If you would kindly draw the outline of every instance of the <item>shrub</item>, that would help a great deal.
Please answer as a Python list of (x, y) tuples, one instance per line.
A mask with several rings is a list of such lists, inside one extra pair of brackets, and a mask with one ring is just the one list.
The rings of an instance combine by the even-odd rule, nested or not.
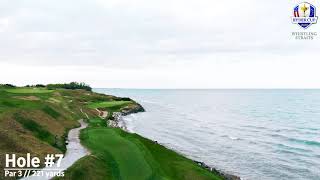
[(45, 85), (41, 84), (36, 84), (35, 87), (47, 87)]
[(89, 91), (93, 90), (92, 89), (90, 86), (84, 83), (72, 82), (71, 83), (65, 84), (48, 84), (46, 87), (49, 89), (57, 89), (61, 88), (64, 89), (71, 89), (75, 90), (76, 89), (83, 89)]
[(27, 85), (24, 87), (35, 87), (42, 88), (47, 87), (45, 85), (41, 84), (38, 84), (34, 85)]
[(15, 85), (9, 84), (0, 84), (0, 87), (11, 88), (17, 87)]

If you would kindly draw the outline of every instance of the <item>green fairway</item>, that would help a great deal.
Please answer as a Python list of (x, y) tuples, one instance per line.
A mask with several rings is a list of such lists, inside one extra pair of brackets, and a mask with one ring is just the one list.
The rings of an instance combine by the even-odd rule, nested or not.
[[(139, 179), (147, 179), (152, 174), (152, 170), (146, 161), (143, 157), (143, 152), (139, 151), (139, 148), (133, 143), (118, 135), (117, 132), (112, 129), (106, 128), (93, 128), (84, 133), (84, 134), (88, 136), (83, 138), (86, 145), (92, 149), (93, 153), (98, 155), (110, 162), (114, 161), (116, 162), (115, 166), (109, 168), (111, 169), (117, 169), (121, 170), (120, 173), (120, 177), (127, 180), (132, 179), (132, 180)], [(113, 174), (115, 178), (117, 175), (114, 170), (112, 170)]]
[(110, 101), (108, 102), (95, 102), (88, 105), (89, 108), (109, 108), (121, 106), (126, 105), (132, 103), (132, 101)]
[(7, 92), (14, 93), (20, 93), (24, 94), (35, 93), (50, 93), (54, 91), (52, 90), (50, 90), (42, 88), (14, 88), (10, 89), (6, 89)]
[[(203, 180), (201, 179), (224, 179), (219, 176), (212, 173), (200, 167), (192, 161), (152, 141), (135, 134), (131, 134), (119, 129), (105, 127), (101, 127), (98, 119), (90, 120), (89, 128), (85, 129), (81, 132), (81, 141), (92, 153), (92, 155), (85, 157), (66, 171), (66, 176), (69, 179), (95, 179), (95, 177), (79, 172), (86, 171), (96, 171), (107, 174), (102, 178), (97, 175), (97, 179), (122, 179), (126, 180), (163, 179), (173, 179), (171, 180), (188, 179), (192, 180), (195, 179)], [(89, 165), (91, 157), (96, 157), (100, 161), (93, 166)], [(101, 122), (104, 121), (100, 119)]]

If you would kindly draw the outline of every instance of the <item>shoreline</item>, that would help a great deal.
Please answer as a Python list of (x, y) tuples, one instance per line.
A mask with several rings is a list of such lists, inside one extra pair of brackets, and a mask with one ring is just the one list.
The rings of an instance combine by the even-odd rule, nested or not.
[[(230, 173), (224, 172), (226, 171), (219, 170), (214, 167), (208, 166), (206, 163), (192, 159), (183, 154), (182, 154), (176, 150), (166, 146), (156, 141), (150, 139), (152, 141), (155, 143), (160, 145), (167, 149), (174, 151), (182, 156), (183, 156), (191, 160), (197, 164), (199, 166), (213, 173), (219, 174), (220, 175), (227, 180), (241, 180), (241, 177), (234, 175)], [(123, 113), (115, 113), (115, 115), (113, 115), (114, 120), (109, 120), (108, 125), (109, 126), (115, 128), (119, 128), (128, 133), (138, 134), (136, 132), (132, 132), (128, 130), (126, 123), (124, 119), (125, 116), (136, 113), (140, 113), (145, 112), (143, 111), (141, 112)], [(149, 138), (142, 136), (143, 137), (147, 139)]]
[[(122, 116), (145, 111), (142, 106), (130, 98), (120, 97), (81, 90), (58, 89), (50, 90), (43, 88), (14, 88), (12, 89), (4, 89), (2, 92), (5, 97), (4, 102), (19, 103), (15, 112), (11, 106), (6, 108), (4, 112), (8, 112), (2, 122), (3, 128), (12, 129), (11, 135), (17, 137), (22, 137), (19, 139), (9, 139), (4, 142), (4, 147), (13, 152), (29, 152), (36, 155), (65, 154), (60, 167), (58, 161), (50, 167), (39, 167), (40, 175), (36, 174), (26, 179), (65, 179), (77, 179), (81, 178), (90, 179), (94, 177), (100, 178), (109, 177), (112, 179), (132, 179), (130, 178), (143, 179), (152, 177), (176, 179), (185, 179), (188, 177), (194, 179), (228, 179), (217, 172), (212, 173), (189, 158), (151, 140), (134, 133), (127, 133), (128, 129)], [(108, 120), (114, 123), (117, 128), (107, 127)], [(79, 118), (84, 120), (89, 118), (88, 125), (81, 121), (79, 126)], [(85, 134), (80, 133), (80, 130), (86, 128)], [(99, 110), (110, 112), (104, 113), (96, 110), (97, 107)], [(139, 167), (139, 171), (133, 171), (135, 167)], [(119, 169), (110, 173), (106, 173), (113, 169)], [(6, 175), (2, 171), (1, 178)], [(4, 160), (0, 165), (4, 167)], [(15, 122), (14, 126), (9, 122)], [(28, 149), (20, 149), (24, 147), (28, 147)], [(90, 150), (91, 156), (87, 151)], [(15, 143), (14, 147), (10, 146)], [(22, 127), (24, 131), (20, 131)], [(19, 96), (24, 98), (17, 98)]]

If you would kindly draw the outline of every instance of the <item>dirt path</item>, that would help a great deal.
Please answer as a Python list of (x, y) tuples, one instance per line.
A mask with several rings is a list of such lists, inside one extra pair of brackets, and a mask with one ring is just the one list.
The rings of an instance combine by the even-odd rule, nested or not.
[(97, 108), (96, 107), (96, 111), (98, 111), (99, 115), (100, 118), (104, 119), (108, 116), (108, 112), (106, 111), (102, 111)]
[(65, 170), (73, 165), (76, 161), (85, 156), (90, 154), (88, 150), (84, 147), (81, 145), (79, 137), (80, 133), (80, 130), (86, 128), (87, 126), (87, 122), (86, 124), (83, 120), (79, 120), (79, 123), (82, 125), (78, 128), (76, 128), (69, 131), (68, 138), (69, 143), (67, 146), (67, 151), (64, 157), (61, 161), (61, 163), (60, 167), (57, 167), (57, 164), (55, 164), (51, 167), (45, 168), (41, 170), (43, 170), (43, 174), (44, 176), (37, 177), (33, 176), (27, 177), (29, 178), (24, 178), (24, 180), (48, 180), (52, 178), (53, 177), (48, 177), (46, 176), (46, 172), (58, 172), (56, 171), (52, 171), (49, 169), (54, 169)]

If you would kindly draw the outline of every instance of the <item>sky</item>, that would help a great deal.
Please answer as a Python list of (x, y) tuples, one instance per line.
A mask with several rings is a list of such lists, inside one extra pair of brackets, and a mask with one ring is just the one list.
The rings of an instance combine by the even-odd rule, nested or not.
[[(11, 83), (16, 85), (57, 83), (74, 81), (85, 82), (94, 87), (117, 88), (298, 88), (320, 88), (320, 50), (320, 22), (311, 26), (306, 30), (291, 22), (294, 6), (301, 1), (255, 0), (228, 1), (214, 0), (71, 0), (66, 1), (48, 0), (43, 1), (35, 0), (0, 0), (0, 83)], [(295, 40), (291, 32), (317, 32), (318, 36), (313, 40)], [(308, 1), (320, 9), (320, 2), (313, 0)]]

